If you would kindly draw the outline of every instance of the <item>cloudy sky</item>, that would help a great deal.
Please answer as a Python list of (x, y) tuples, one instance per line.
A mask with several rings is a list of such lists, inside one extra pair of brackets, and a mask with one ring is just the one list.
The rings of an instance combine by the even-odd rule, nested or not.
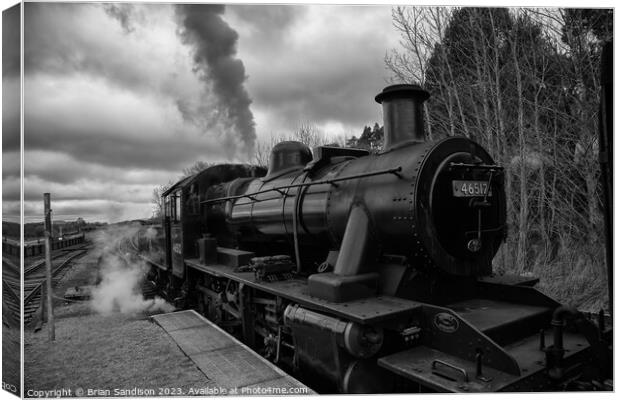
[[(25, 215), (28, 219), (42, 214), (42, 193), (51, 192), (56, 219), (118, 220), (150, 217), (153, 187), (178, 179), (183, 169), (198, 161), (247, 161), (255, 142), (291, 132), (302, 123), (309, 123), (331, 137), (359, 135), (364, 125), (381, 120), (380, 108), (373, 99), (391, 77), (382, 62), (387, 51), (398, 46), (398, 36), (391, 24), (390, 6), (231, 5), (187, 7), (167, 4), (25, 3), (24, 54)], [(18, 165), (20, 143), (4, 142), (3, 215), (19, 214), (19, 170), (6, 166)], [(3, 72), (3, 86), (18, 85), (19, 69)], [(4, 108), (6, 119), (18, 121), (18, 109)]]

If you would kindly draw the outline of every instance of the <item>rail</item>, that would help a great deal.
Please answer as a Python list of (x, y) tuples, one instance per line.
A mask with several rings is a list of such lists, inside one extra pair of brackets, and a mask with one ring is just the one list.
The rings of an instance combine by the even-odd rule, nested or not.
[[(29, 303), (40, 293), (42, 286), (45, 282), (45, 279), (42, 279), (36, 284), (24, 298), (24, 306)], [(75, 254), (71, 255), (64, 260), (56, 267), (52, 271), (52, 277), (58, 274), (58, 272), (62, 270), (65, 266), (75, 258), (84, 254), (87, 250), (78, 250)]]
[(11, 285), (3, 279), (2, 283), (3, 287), (3, 295), (6, 296), (3, 300), (8, 300), (13, 303), (19, 306), (20, 302), (19, 297), (15, 292), (15, 291)]
[[(20, 323), (20, 305), (21, 303), (19, 297), (15, 292), (14, 288), (4, 279), (2, 280), (3, 290), (3, 323), (11, 327), (19, 327)], [(7, 309), (4, 309), (4, 305), (6, 305)]]
[(15, 278), (19, 279), (20, 273), (20, 266), (16, 264), (11, 260), (3, 256), (2, 258), (3, 270), (3, 276), (8, 275)]

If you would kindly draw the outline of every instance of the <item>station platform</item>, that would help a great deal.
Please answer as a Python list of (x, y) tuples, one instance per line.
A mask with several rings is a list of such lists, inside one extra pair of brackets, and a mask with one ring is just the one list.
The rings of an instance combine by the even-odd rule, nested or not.
[(151, 317), (156, 323), (166, 331), (179, 347), (195, 364), (209, 380), (206, 386), (224, 388), (228, 394), (245, 395), (257, 394), (266, 395), (300, 395), (316, 393), (303, 384), (263, 358), (247, 346), (193, 310), (182, 311), (155, 315)]

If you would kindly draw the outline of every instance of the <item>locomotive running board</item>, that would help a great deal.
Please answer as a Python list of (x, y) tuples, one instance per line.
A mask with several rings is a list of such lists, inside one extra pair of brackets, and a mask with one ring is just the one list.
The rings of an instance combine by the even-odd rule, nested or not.
[(337, 303), (310, 296), (306, 279), (292, 279), (283, 281), (267, 282), (261, 281), (256, 278), (253, 272), (235, 272), (228, 266), (217, 264), (202, 265), (197, 259), (188, 259), (185, 263), (189, 268), (218, 277), (228, 278), (265, 292), (291, 300), (307, 308), (340, 317), (344, 319), (362, 324), (375, 324), (397, 319), (412, 314), (421, 309), (422, 303), (392, 296), (376, 296), (359, 299), (344, 303)]
[[(423, 304), (420, 320), (423, 331), (419, 345), (409, 349), (380, 358), (377, 365), (430, 389), (446, 392), (480, 392), (537, 390), (559, 384), (549, 377), (546, 371), (546, 346), (553, 343), (553, 331), (547, 327), (551, 312), (556, 303), (532, 287), (503, 285), (492, 283), (479, 283), (479, 293), (486, 296), (457, 302), (443, 307)], [(589, 345), (585, 337), (577, 333), (564, 332), (565, 371), (579, 371), (579, 366), (589, 354)], [(523, 299), (520, 303), (515, 302), (516, 298)]]
[[(503, 349), (518, 362), (521, 372), (520, 376), (514, 375), (483, 365), (479, 372), (475, 361), (467, 360), (424, 345), (419, 346), (378, 359), (378, 365), (396, 374), (433, 390), (444, 392), (493, 392), (540, 391), (555, 386), (561, 389), (561, 382), (555, 381), (548, 376), (545, 364), (545, 352), (540, 349), (540, 335), (533, 335), (507, 346)], [(564, 343), (566, 354), (564, 360), (565, 371), (568, 375), (566, 380), (579, 373), (581, 364), (590, 359), (591, 353), (586, 339), (578, 333), (564, 332)], [(545, 343), (552, 343), (554, 334), (549, 330), (545, 334)]]

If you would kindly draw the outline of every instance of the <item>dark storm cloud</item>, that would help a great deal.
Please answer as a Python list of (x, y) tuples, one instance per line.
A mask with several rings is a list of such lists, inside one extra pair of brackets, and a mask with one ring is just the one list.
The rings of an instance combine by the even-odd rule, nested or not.
[[(20, 62), (20, 5), (18, 4), (4, 11), (2, 15), (3, 22), (2, 33), (2, 134), (2, 144), (3, 152), (15, 150), (20, 148)], [(8, 169), (5, 161), (3, 158), (3, 169)]]
[(80, 161), (99, 163), (103, 166), (118, 166), (126, 168), (142, 168), (152, 166), (180, 170), (187, 165), (188, 160), (206, 159), (221, 160), (220, 150), (215, 146), (211, 148), (213, 152), (209, 154), (209, 147), (203, 145), (199, 142), (180, 142), (172, 147), (169, 138), (154, 138), (147, 140), (141, 137), (131, 136), (119, 136), (111, 137), (109, 132), (103, 127), (91, 127), (88, 133), (78, 131), (62, 125), (44, 125), (45, 121), (32, 122), (31, 129), (47, 134), (31, 135), (25, 137), (25, 147), (34, 150), (52, 150), (64, 152), (71, 154)]
[[(196, 64), (176, 33), (179, 27), (172, 4), (103, 5), (90, 3), (71, 4), (27, 3), (25, 7), (26, 19), (25, 33), (24, 124), (26, 154), (24, 180), (27, 216), (39, 207), (42, 192), (53, 192), (56, 213), (95, 215), (112, 221), (124, 218), (146, 217), (150, 216), (152, 189), (156, 186), (177, 180), (182, 170), (198, 160), (213, 162), (225, 161), (221, 132), (225, 132), (213, 113), (215, 97), (198, 78), (192, 69)], [(212, 128), (206, 132), (186, 122), (179, 111), (179, 103), (192, 112), (202, 114), (202, 127)], [(19, 187), (19, 181), (9, 177), (6, 188)], [(15, 200), (20, 190), (7, 190), (7, 194)], [(13, 207), (10, 200), (4, 209)]]
[(20, 33), (20, 3), (8, 9), (3, 11), (2, 16), (3, 21), (2, 34), (2, 72), (3, 78), (6, 76), (19, 76), (20, 70)]
[[(25, 136), (26, 144), (25, 178), (26, 214), (41, 214), (41, 192), (53, 192), (56, 214), (103, 217), (106, 221), (150, 216), (152, 187), (178, 179), (182, 169), (200, 160), (216, 163), (234, 155), (239, 160), (254, 144), (254, 116), (261, 134), (281, 132), (304, 121), (325, 126), (345, 126), (353, 132), (380, 118), (380, 108), (371, 99), (383, 85), (383, 57), (389, 46), (385, 33), (390, 30), (389, 8), (368, 8), (317, 6), (225, 6), (218, 6), (151, 4), (25, 3)], [(19, 184), (15, 170), (6, 169), (8, 197), (17, 199)], [(17, 200), (9, 200), (3, 208), (13, 210)], [(19, 106), (16, 111), (13, 115), (18, 128)]]
[[(52, 192), (55, 214), (71, 215), (75, 218), (76, 207), (83, 211), (82, 216), (89, 216), (95, 219), (116, 220), (120, 217), (149, 217), (151, 210), (152, 189), (163, 183), (179, 180), (180, 172), (174, 172), (149, 168), (142, 169), (104, 166), (96, 163), (76, 159), (65, 153), (42, 150), (25, 152), (24, 198), (27, 211), (33, 207), (40, 207), (41, 193)], [(11, 192), (7, 200), (14, 202), (19, 199), (19, 190), (10, 190), (19, 187), (19, 178), (11, 178), (3, 182), (3, 186)]]
[(306, 12), (306, 6), (276, 5), (230, 5), (227, 10), (235, 15), (242, 23), (242, 28), (246, 28), (250, 27), (252, 34), (256, 34), (266, 39), (280, 41), (284, 39), (285, 33), (294, 23), (299, 18)]
[[(103, 87), (86, 79), (70, 79), (52, 80), (53, 84), (32, 77), (25, 86), (26, 105), (24, 110), (25, 126), (24, 144), (26, 151), (45, 150), (68, 154), (78, 160), (110, 167), (172, 169), (180, 170), (194, 160), (201, 159), (222, 160), (221, 147), (214, 137), (201, 136), (195, 131), (184, 126), (180, 116), (175, 115), (174, 105), (159, 98), (136, 97), (132, 94)], [(47, 160), (33, 160), (42, 163)]]
[(131, 16), (133, 9), (133, 4), (120, 3), (118, 4), (104, 4), (103, 6), (106, 13), (117, 20), (121, 25), (125, 33), (130, 33), (136, 30), (131, 20)]
[(20, 149), (20, 110), (21, 106), (19, 73), (16, 77), (11, 75), (3, 76), (2, 81), (2, 144), (3, 152)]
[[(109, 10), (98, 4), (42, 3), (25, 3), (24, 46), (24, 70), (26, 75), (44, 74), (50, 76), (64, 76), (87, 75), (95, 79), (128, 91), (154, 93), (165, 96), (177, 95), (178, 88), (183, 86), (183, 65), (173, 65), (175, 54), (172, 50), (166, 53), (174, 40), (174, 32), (170, 32), (171, 39), (167, 37), (127, 35), (122, 20), (126, 15), (128, 27), (136, 29), (135, 23), (143, 21), (141, 10), (135, 10), (136, 5), (131, 5), (131, 12), (126, 9), (127, 4), (120, 4), (113, 6), (120, 10), (118, 16), (111, 15)], [(148, 5), (150, 11), (164, 14), (171, 6), (163, 5)], [(160, 19), (151, 23), (161, 23)], [(163, 54), (167, 59), (159, 59)], [(167, 43), (160, 40), (167, 39)]]
[(285, 115), (292, 119), (305, 119), (318, 122), (331, 120), (351, 124), (362, 124), (369, 120), (377, 118), (380, 114), (380, 107), (374, 100), (374, 96), (386, 85), (381, 76), (373, 76), (376, 66), (366, 64), (357, 59), (345, 60), (332, 66), (328, 65), (323, 66), (324, 75), (318, 76), (314, 70), (304, 70), (302, 65), (297, 71), (295, 79), (287, 84), (278, 86), (270, 83), (278, 79), (276, 70), (266, 79), (258, 83), (253, 92), (258, 102), (278, 110), (278, 115)]
[[(96, 4), (80, 4), (26, 3), (24, 13), (24, 70), (27, 75), (39, 74), (67, 76), (78, 73), (90, 75), (128, 89), (148, 89), (148, 74), (135, 68), (128, 68), (127, 64), (133, 55), (118, 51), (119, 47), (105, 37), (114, 38), (113, 32), (108, 32), (99, 38), (81, 33), (76, 35), (76, 31), (83, 31), (85, 23), (84, 14), (95, 11)], [(103, 25), (101, 30), (106, 30)]]
[(3, 193), (2, 198), (3, 202), (11, 202), (20, 201), (20, 193), (19, 189), (7, 191), (5, 187), (3, 187)]
[(62, 22), (76, 21), (81, 7), (77, 7), (70, 4), (26, 3), (24, 11), (24, 69), (26, 74), (38, 72), (55, 73), (62, 73), (67, 74), (80, 69), (88, 58), (88, 53), (76, 54), (78, 49), (83, 46), (77, 46), (83, 37), (79, 34), (71, 34), (71, 24)]
[(183, 41), (194, 46), (194, 61), (201, 78), (211, 87), (218, 98), (221, 106), (233, 124), (234, 130), (243, 142), (245, 155), (252, 156), (256, 136), (253, 115), (250, 109), (251, 100), (244, 86), (246, 78), (244, 65), (240, 59), (236, 58), (238, 34), (222, 18), (224, 11), (224, 5), (195, 5), (177, 5), (176, 10), (182, 28), (180, 33)]
[(20, 220), (21, 202), (19, 201), (12, 201), (10, 202), (6, 201), (2, 201), (2, 220), (11, 222), (20, 223), (21, 219)]
[[(33, 177), (51, 183), (67, 185), (73, 184), (81, 180), (95, 180), (103, 182), (114, 182), (119, 185), (151, 184), (156, 185), (166, 181), (173, 177), (180, 176), (180, 169), (175, 173), (165, 169), (158, 169), (151, 166), (140, 168), (129, 169), (121, 165), (113, 166), (101, 164), (91, 161), (83, 161), (63, 152), (44, 150), (26, 150), (25, 155), (25, 162), (26, 178)], [(19, 176), (19, 168), (15, 176)]]
[[(21, 155), (19, 150), (15, 151), (7, 151), (3, 149), (2, 156), (2, 198), (3, 204), (11, 200), (16, 201), (20, 200), (21, 187), (20, 182), (20, 159)], [(4, 131), (3, 136), (4, 138)]]
[[(222, 159), (221, 148), (214, 137), (207, 135), (200, 136), (195, 128), (186, 126), (175, 108), (175, 98), (183, 97), (190, 103), (195, 100), (198, 80), (191, 71), (192, 61), (180, 51), (185, 49), (176, 36), (171, 6), (152, 5), (148, 8), (151, 30), (145, 33), (143, 25), (139, 35), (126, 35), (122, 31), (118, 20), (109, 16), (100, 5), (88, 4), (28, 4), (25, 10), (27, 14), (26, 35), (25, 120), (25, 145), (28, 150), (42, 149), (67, 153), (82, 161), (98, 163), (103, 167), (145, 168), (149, 167), (179, 169), (196, 160), (210, 157), (213, 161)], [(135, 22), (144, 25), (143, 9), (131, 10), (121, 8), (119, 12), (136, 14)], [(208, 95), (199, 98), (204, 103), (209, 101)]]
[[(287, 10), (282, 13), (294, 16), (287, 19), (288, 24), (276, 39), (270, 40), (270, 35), (262, 30), (245, 30), (240, 49), (250, 75), (249, 90), (255, 102), (254, 112), (260, 116), (261, 130), (270, 129), (263, 124), (266, 117), (272, 125), (295, 129), (301, 121), (324, 126), (336, 122), (348, 128), (348, 134), (359, 134), (365, 124), (381, 121), (381, 110), (372, 98), (386, 85), (389, 74), (384, 65), (384, 57), (389, 48), (397, 45), (397, 35), (391, 31), (391, 7), (337, 6), (273, 6), (273, 10)], [(230, 5), (240, 26), (250, 16)]]
[[(3, 149), (2, 154), (2, 177), (3, 181), (9, 178), (20, 178), (20, 153), (19, 149), (12, 151)], [(3, 133), (3, 140), (4, 138), (4, 131)]]

